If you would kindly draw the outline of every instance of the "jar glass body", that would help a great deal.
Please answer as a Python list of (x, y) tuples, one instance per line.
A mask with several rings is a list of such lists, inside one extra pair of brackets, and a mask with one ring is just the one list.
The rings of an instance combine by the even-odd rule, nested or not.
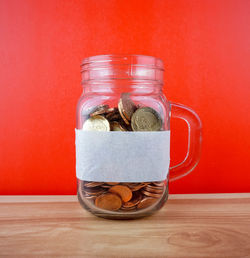
[[(167, 100), (162, 91), (163, 85), (163, 62), (157, 58), (145, 56), (118, 56), (110, 55), (108, 56), (97, 56), (85, 59), (82, 66), (82, 77), (83, 91), (77, 106), (77, 120), (76, 129), (83, 130), (86, 122), (97, 110), (97, 115), (108, 117), (100, 111), (100, 107), (107, 107), (112, 110), (117, 109), (119, 120), (124, 123), (123, 129), (118, 133), (122, 134), (124, 130), (132, 134), (135, 133), (130, 119), (126, 125), (126, 119), (119, 108), (122, 94), (127, 94), (135, 107), (138, 109), (145, 107), (149, 108), (155, 112), (161, 122), (161, 126), (159, 131), (170, 131), (170, 116), (173, 105)], [(77, 179), (77, 193), (80, 204), (86, 209), (95, 215), (106, 218), (115, 219), (134, 219), (150, 215), (161, 208), (168, 198), (169, 173), (165, 171), (166, 177), (159, 181), (148, 181), (148, 180), (124, 182), (86, 180)], [(183, 114), (175, 116), (185, 120), (186, 122), (190, 120), (192, 125), (188, 124), (189, 132), (189, 145), (187, 155), (184, 161), (173, 168), (173, 174), (178, 178), (190, 172), (198, 163), (200, 148), (200, 127), (200, 122), (195, 113), (180, 106), (176, 106), (177, 110), (176, 114)], [(94, 162), (98, 163), (98, 156), (102, 155), (106, 148), (112, 148), (112, 146), (105, 146), (99, 145), (96, 158), (90, 162)], [(118, 200), (108, 200), (109, 194), (113, 199), (114, 195), (119, 196), (120, 204), (116, 205)], [(133, 166), (137, 166), (136, 158), (133, 163)], [(106, 119), (112, 124), (112, 119)], [(191, 133), (190, 128), (196, 128)], [(144, 162), (142, 157), (139, 162)], [(111, 166), (112, 170), (112, 160), (110, 160)], [(191, 154), (193, 158), (188, 158)], [(195, 146), (194, 142), (198, 142)]]

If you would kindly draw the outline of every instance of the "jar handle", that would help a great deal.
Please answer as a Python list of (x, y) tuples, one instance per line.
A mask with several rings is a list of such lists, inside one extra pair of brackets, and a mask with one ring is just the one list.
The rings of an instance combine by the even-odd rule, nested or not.
[(188, 147), (186, 156), (184, 160), (178, 164), (174, 166), (170, 167), (169, 180), (170, 182), (180, 178), (190, 173), (197, 165), (200, 159), (201, 152), (202, 134), (202, 124), (200, 119), (198, 115), (190, 108), (183, 105), (170, 102), (171, 112), (171, 117), (183, 119), (186, 123), (188, 127)]

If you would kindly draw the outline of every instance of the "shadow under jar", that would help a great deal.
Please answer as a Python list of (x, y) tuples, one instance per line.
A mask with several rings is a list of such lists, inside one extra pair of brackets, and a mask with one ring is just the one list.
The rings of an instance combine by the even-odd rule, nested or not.
[[(154, 57), (137, 55), (118, 56), (114, 55), (101, 55), (84, 59), (82, 65), (82, 76), (83, 92), (78, 102), (77, 109), (76, 150), (76, 167), (78, 199), (82, 206), (92, 213), (101, 217), (113, 219), (134, 219), (149, 215), (161, 208), (168, 198), (168, 183), (189, 173), (198, 164), (201, 148), (201, 123), (197, 114), (191, 109), (182, 105), (168, 102), (162, 92), (164, 67), (162, 60)], [(169, 168), (170, 156), (169, 152), (170, 144), (170, 115), (184, 120), (187, 124), (189, 133), (187, 154), (184, 160), (176, 166)]]

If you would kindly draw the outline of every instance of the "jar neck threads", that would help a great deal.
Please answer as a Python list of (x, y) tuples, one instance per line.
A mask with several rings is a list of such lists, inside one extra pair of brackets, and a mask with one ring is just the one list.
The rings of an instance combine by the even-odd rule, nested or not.
[[(90, 83), (95, 86), (99, 83), (103, 83), (107, 85), (117, 80), (122, 81), (128, 81), (132, 82), (131, 85), (134, 83), (134, 85), (151, 85), (151, 87), (156, 84), (159, 88), (163, 83), (163, 79), (164, 67), (163, 62), (161, 59), (149, 56), (137, 55), (98, 55), (100, 56), (95, 56), (84, 59), (81, 66), (82, 78), (82, 84)], [(96, 83), (91, 83), (93, 82), (98, 82)]]

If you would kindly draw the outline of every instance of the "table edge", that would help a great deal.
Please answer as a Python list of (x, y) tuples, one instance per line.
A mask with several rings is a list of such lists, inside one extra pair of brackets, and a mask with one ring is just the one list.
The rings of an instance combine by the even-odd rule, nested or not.
[[(33, 202), (76, 202), (77, 200), (77, 196), (75, 195), (0, 195), (0, 203), (12, 203)], [(221, 193), (217, 194), (170, 194), (169, 197), (170, 200), (177, 199), (235, 199), (250, 198), (250, 193)]]

